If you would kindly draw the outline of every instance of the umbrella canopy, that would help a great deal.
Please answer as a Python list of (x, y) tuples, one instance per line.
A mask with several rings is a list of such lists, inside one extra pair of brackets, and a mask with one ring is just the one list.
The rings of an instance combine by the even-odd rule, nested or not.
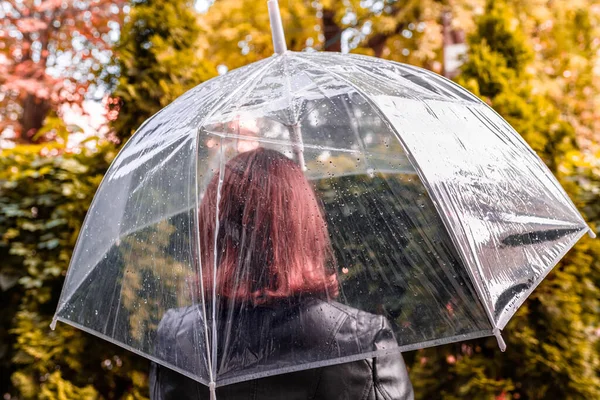
[[(520, 305), (561, 258), (589, 228), (556, 179), (521, 137), (492, 109), (459, 86), (427, 70), (358, 55), (285, 52), (239, 69), (195, 87), (147, 121), (122, 149), (108, 171), (96, 195), (81, 230), (54, 319), (90, 332), (205, 384), (223, 385), (260, 377), (495, 334), (502, 346), (500, 332)], [(296, 161), (318, 198), (332, 252), (328, 268), (340, 286), (327, 301), (384, 316), (392, 324), (398, 347), (377, 349), (358, 346), (331, 351), (328, 337), (299, 345), (283, 359), (273, 359), (271, 350), (294, 342), (269, 333), (267, 327), (253, 325), (243, 310), (229, 311), (217, 286), (223, 257), (221, 245), (236, 230), (220, 218), (229, 206), (223, 189), (229, 168), (239, 155), (264, 149)], [(174, 358), (159, 345), (159, 332), (173, 311), (195, 320), (184, 339), (194, 351)], [(293, 324), (298, 331), (310, 327), (301, 318)], [(314, 213), (307, 215), (304, 224), (314, 223)], [(241, 288), (249, 282), (243, 277), (235, 281)], [(237, 238), (238, 243), (252, 243), (252, 238)], [(245, 235), (260, 234), (244, 226)], [(257, 301), (245, 303), (249, 309), (257, 308)], [(201, 208), (215, 208), (202, 215)], [(283, 243), (290, 248), (299, 243)]]

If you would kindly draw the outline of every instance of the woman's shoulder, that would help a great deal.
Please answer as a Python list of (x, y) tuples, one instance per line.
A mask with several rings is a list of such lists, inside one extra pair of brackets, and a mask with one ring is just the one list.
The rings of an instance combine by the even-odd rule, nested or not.
[[(164, 313), (158, 325), (156, 334), (159, 347), (166, 347), (175, 344), (177, 338), (181, 339), (188, 336), (193, 337), (197, 336), (197, 332), (202, 332), (203, 328), (203, 318), (200, 317), (200, 310), (198, 306), (189, 306), (185, 307), (167, 309)], [(188, 331), (188, 335), (184, 334)]]
[(163, 330), (169, 330), (173, 329), (175, 330), (185, 322), (191, 322), (197, 319), (199, 310), (197, 306), (185, 306), (187, 307), (173, 308), (167, 309), (164, 313), (161, 319), (158, 327), (159, 331)]
[(332, 335), (338, 346), (347, 347), (358, 347), (354, 350), (360, 352), (382, 350), (398, 346), (389, 322), (384, 316), (370, 313), (335, 301), (315, 301), (310, 304), (309, 312), (312, 316), (311, 325), (318, 330), (325, 330), (329, 332), (319, 332), (320, 335)]
[(344, 320), (344, 321), (353, 323), (358, 330), (371, 330), (381, 328), (389, 324), (384, 316), (370, 313), (336, 301), (316, 300), (309, 303), (307, 311), (329, 317), (334, 316), (338, 316)]
[[(283, 332), (276, 328), (283, 323), (286, 327), (285, 331), (295, 331), (297, 336), (309, 338), (327, 338), (335, 342), (342, 348), (351, 347), (357, 347), (354, 351), (369, 351), (380, 350), (372, 347), (378, 343), (388, 343), (387, 347), (396, 343), (390, 324), (384, 316), (370, 313), (339, 302), (315, 299), (310, 299), (302, 302), (288, 311), (279, 310), (289, 316), (284, 318), (271, 317), (267, 324), (274, 328), (271, 334), (275, 335)], [(204, 328), (204, 319), (198, 305), (171, 309), (166, 311), (159, 324), (157, 333), (159, 341), (166, 345), (176, 342), (176, 338), (197, 337), (197, 332), (202, 332)]]

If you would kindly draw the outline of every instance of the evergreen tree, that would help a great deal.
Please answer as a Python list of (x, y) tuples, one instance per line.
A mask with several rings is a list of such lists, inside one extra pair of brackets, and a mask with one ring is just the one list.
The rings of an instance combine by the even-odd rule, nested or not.
[[(308, 49), (323, 51), (350, 51), (431, 68), (441, 72), (440, 58), (442, 51), (441, 22), (439, 18), (444, 7), (450, 9), (461, 28), (468, 30), (472, 25), (473, 0), (445, 2), (437, 0), (403, 1), (322, 0), (318, 1), (279, 1), (288, 48), (293, 51)], [(231, 69), (271, 56), (273, 52), (266, 1), (246, 0), (220, 0), (215, 2), (201, 18), (203, 26), (207, 27), (207, 38), (211, 45), (207, 50), (210, 59)]]
[[(504, 336), (508, 344), (506, 353), (499, 352), (494, 339), (488, 339), (424, 350), (416, 355), (411, 374), (418, 398), (469, 399), (582, 399), (600, 398), (598, 339), (595, 330), (599, 323), (598, 311), (600, 294), (598, 279), (600, 247), (595, 241), (583, 239), (563, 260), (533, 293), (506, 328)], [(483, 98), (513, 125), (559, 177), (577, 203), (584, 195), (581, 189), (563, 178), (565, 169), (564, 159), (578, 153), (574, 140), (574, 129), (563, 120), (559, 111), (549, 100), (533, 90), (533, 77), (526, 71), (531, 59), (531, 52), (523, 34), (514, 23), (514, 15), (503, 1), (488, 2), (485, 13), (477, 20), (475, 32), (470, 36), (468, 57), (458, 81)]]
[[(0, 349), (0, 392), (7, 398), (121, 398), (138, 399), (147, 393), (146, 360), (61, 323), (54, 332), (48, 329), (78, 230), (97, 186), (115, 152), (110, 145), (100, 145), (95, 151), (54, 156), (56, 148), (18, 146), (0, 153)], [(592, 0), (547, 3), (497, 0), (473, 23), (470, 16), (481, 0), (450, 1), (456, 24), (471, 34), (469, 56), (458, 81), (488, 102), (517, 129), (548, 164), (592, 225), (600, 223), (600, 154), (580, 152), (573, 139), (591, 144), (598, 122), (599, 80), (594, 78), (593, 66), (598, 63), (600, 13)], [(494, 338), (455, 344), (405, 354), (418, 399), (600, 399), (600, 303), (600, 242), (585, 238), (574, 248), (525, 303), (503, 333), (509, 349), (501, 354)], [(266, 7), (251, 0), (218, 0), (198, 25), (188, 0), (134, 0), (114, 61), (121, 75), (112, 81), (120, 101), (120, 116), (113, 126), (125, 140), (143, 121), (186, 90), (215, 74), (211, 62), (235, 67), (272, 54)], [(328, 0), (319, 2), (281, 2), (290, 50), (308, 47), (330, 51), (345, 29), (353, 35), (348, 40), (356, 51), (429, 67), (439, 59), (441, 42), (439, 19), (442, 3), (436, 0), (402, 2), (390, 1), (377, 13), (361, 4), (373, 3), (373, 10), (382, 2)]]
[(197, 15), (190, 0), (133, 0), (130, 15), (123, 29), (120, 41), (115, 50), (115, 62), (119, 68), (120, 72), (113, 95), (121, 100), (115, 104), (120, 116), (112, 123), (119, 139), (127, 139), (148, 118), (189, 89), (212, 77), (216, 72), (215, 68), (204, 58), (200, 42), (202, 31), (197, 20)]
[(470, 37), (468, 59), (457, 81), (485, 100), (516, 129), (545, 162), (553, 172), (557, 172), (557, 164), (566, 151), (575, 148), (575, 132), (561, 117), (559, 110), (541, 94), (535, 94), (531, 76), (527, 71), (527, 67), (534, 57), (524, 34), (521, 30), (513, 28), (515, 17), (507, 6), (502, 2), (489, 2), (484, 13), (477, 21), (475, 33)]
[[(7, 323), (0, 328), (0, 337), (3, 345), (0, 349), (0, 389), (5, 398), (83, 399), (112, 398), (142, 399), (147, 393), (147, 361), (107, 342), (61, 323), (52, 332), (49, 327), (76, 238), (91, 200), (105, 171), (115, 154), (112, 144), (104, 143), (89, 151), (70, 153), (58, 144), (42, 146), (20, 146), (1, 152), (0, 161), (0, 257), (5, 263), (0, 266), (0, 321)], [(112, 103), (120, 117), (112, 123), (119, 137), (126, 139), (149, 117), (188, 89), (211, 77), (214, 72), (208, 61), (202, 59), (200, 30), (191, 2), (183, 0), (171, 1), (155, 0), (137, 1), (133, 3), (113, 62), (119, 66), (120, 75), (111, 82), (120, 101)]]
[(117, 398), (142, 399), (147, 390), (147, 361), (103, 340), (59, 322), (53, 332), (50, 325), (78, 232), (95, 191), (115, 153), (114, 145), (103, 140), (92, 150), (82, 148), (80, 153), (67, 152), (59, 143), (31, 146), (20, 145), (0, 152), (0, 302), (0, 319), (3, 323), (0, 329), (0, 340), (2, 347), (0, 354), (0, 389), (5, 399), (84, 399)]

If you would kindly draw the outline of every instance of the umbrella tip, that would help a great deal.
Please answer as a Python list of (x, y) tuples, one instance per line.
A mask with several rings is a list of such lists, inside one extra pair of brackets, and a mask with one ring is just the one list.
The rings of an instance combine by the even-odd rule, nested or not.
[(588, 227), (588, 234), (591, 239), (595, 239), (596, 238), (596, 234), (592, 228), (590, 227)]
[(268, 7), (272, 37), (274, 48), (276, 54), (282, 54), (287, 51), (287, 47), (279, 8), (278, 1), (276, 0), (268, 0)]
[(493, 334), (496, 338), (499, 347), (502, 352), (506, 352), (505, 351), (507, 347), (505, 342), (503, 338), (502, 337), (501, 332), (499, 328), (494, 328), (493, 330)]
[(57, 320), (55, 319), (57, 318), (53, 318), (51, 324), (50, 323), (50, 328), (53, 332), (55, 329)]

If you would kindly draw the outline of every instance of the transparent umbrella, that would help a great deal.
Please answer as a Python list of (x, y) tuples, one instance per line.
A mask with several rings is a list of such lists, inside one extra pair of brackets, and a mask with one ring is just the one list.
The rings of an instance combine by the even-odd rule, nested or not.
[[(454, 83), (426, 70), (364, 56), (312, 52), (298, 53), (285, 51), (277, 12), (272, 14), (277, 55), (212, 79), (186, 93), (141, 126), (115, 159), (97, 192), (80, 233), (53, 322), (61, 321), (110, 341), (209, 386), (214, 387), (262, 377), (485, 336), (496, 336), (501, 348), (505, 346), (499, 333), (531, 292), (584, 233), (593, 234), (550, 171), (508, 123), (481, 101)], [(326, 226), (319, 249), (331, 250), (322, 272), (320, 301), (385, 317), (392, 327), (397, 345), (375, 348), (367, 346), (334, 347), (326, 336), (303, 342), (277, 336), (249, 317), (264, 297), (247, 295), (235, 312), (230, 310), (231, 300), (219, 285), (228, 242), (235, 241), (233, 269), (251, 257), (261, 276), (237, 274), (227, 290), (239, 293), (264, 278), (273, 294), (282, 290), (276, 278), (266, 278), (275, 262), (274, 241), (291, 248), (300, 242), (265, 236), (259, 222), (234, 227), (224, 216), (231, 208), (224, 191), (231, 168), (243, 155), (263, 150), (296, 162), (320, 205), (302, 220), (305, 225), (321, 222)], [(194, 319), (166, 352), (161, 332), (176, 315)], [(260, 236), (268, 242), (266, 254), (258, 255), (241, 248)], [(291, 220), (298, 211), (291, 197), (277, 207), (284, 211), (278, 218)], [(309, 322), (299, 317), (293, 324), (299, 335)], [(284, 180), (278, 183), (284, 192), (296, 189)], [(280, 348), (292, 346), (285, 357), (276, 357)], [(256, 212), (238, 203), (242, 214)], [(301, 255), (298, 264), (315, 262)], [(187, 353), (176, 347), (186, 342)], [(262, 208), (276, 207), (265, 200)], [(310, 289), (301, 295), (310, 300)]]

